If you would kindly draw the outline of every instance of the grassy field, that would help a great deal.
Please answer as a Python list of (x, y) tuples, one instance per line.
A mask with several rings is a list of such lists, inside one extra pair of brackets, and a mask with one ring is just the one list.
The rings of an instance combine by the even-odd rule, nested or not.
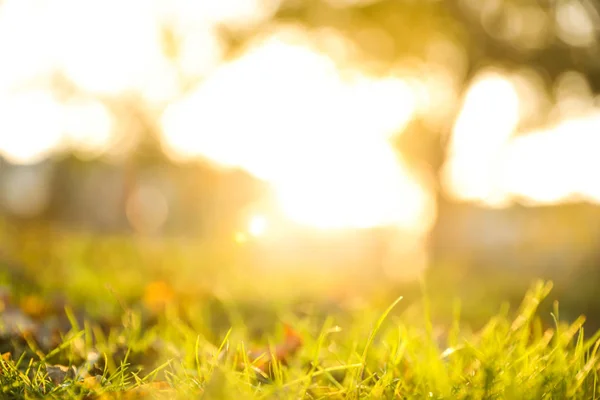
[(551, 282), (534, 282), (518, 307), (500, 302), (491, 289), (486, 304), (470, 304), (443, 291), (433, 279), (401, 287), (378, 282), (366, 283), (338, 277), (308, 277), (301, 274), (261, 275), (257, 270), (232, 268), (241, 255), (216, 243), (203, 246), (178, 240), (172, 243), (55, 235), (51, 239), (10, 234), (4, 238), (6, 259), (0, 267), (0, 398), (70, 398), (103, 399), (129, 398), (288, 399), (404, 398), (461, 399), (531, 399), (600, 398), (598, 379), (598, 335), (583, 330), (584, 318), (561, 319), (558, 304), (550, 300)]

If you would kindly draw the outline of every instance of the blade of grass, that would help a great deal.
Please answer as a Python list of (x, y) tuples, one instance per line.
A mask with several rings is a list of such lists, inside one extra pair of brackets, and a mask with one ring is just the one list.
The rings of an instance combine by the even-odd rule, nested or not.
[[(375, 326), (371, 332), (368, 338), (364, 349), (361, 358), (361, 362), (362, 366), (359, 371), (358, 376), (360, 381), (364, 381), (364, 375), (366, 367), (367, 357), (370, 349), (375, 337), (384, 321), (393, 309), (403, 298), (403, 296), (400, 296), (391, 304), (377, 320)], [(357, 389), (358, 392), (358, 386)]]

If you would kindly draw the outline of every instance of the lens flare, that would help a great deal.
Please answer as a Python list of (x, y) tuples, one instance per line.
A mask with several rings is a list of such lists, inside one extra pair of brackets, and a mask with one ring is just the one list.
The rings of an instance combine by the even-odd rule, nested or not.
[(267, 221), (265, 217), (261, 215), (257, 215), (252, 217), (249, 223), (249, 232), (252, 236), (257, 237), (264, 235), (267, 229)]

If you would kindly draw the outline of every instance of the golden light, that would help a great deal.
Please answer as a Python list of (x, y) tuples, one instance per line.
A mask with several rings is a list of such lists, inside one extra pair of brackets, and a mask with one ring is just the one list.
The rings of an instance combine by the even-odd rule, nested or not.
[(52, 95), (45, 91), (32, 91), (10, 96), (3, 96), (0, 92), (0, 108), (2, 115), (0, 119), (0, 154), (7, 158), (10, 162), (26, 164), (35, 163), (46, 157), (62, 141), (62, 110), (60, 105)]
[[(215, 27), (220, 24), (247, 28), (269, 17), (278, 5), (278, 1), (246, 0), (222, 0), (215, 2), (185, 0), (148, 2), (143, 0), (132, 0), (125, 2), (114, 0), (83, 2), (75, 0), (60, 0), (51, 6), (40, 10), (45, 16), (41, 26), (49, 32), (48, 41), (59, 66), (77, 85), (91, 92), (105, 94), (119, 94), (125, 91), (137, 91), (142, 93), (147, 100), (165, 102), (178, 95), (179, 85), (177, 72), (171, 63), (175, 62), (187, 76), (197, 77), (215, 67), (223, 55), (223, 45), (216, 36)], [(166, 57), (162, 35), (164, 27), (174, 27), (178, 42), (175, 61)], [(39, 28), (30, 31), (30, 35), (38, 35)]]
[(31, 90), (9, 95), (0, 93), (0, 108), (2, 115), (0, 122), (0, 153), (11, 162), (21, 164), (32, 164), (42, 160), (57, 148), (66, 146), (75, 148), (88, 154), (98, 154), (107, 149), (112, 138), (112, 117), (104, 106), (96, 102), (80, 102), (74, 101), (66, 104), (62, 103), (48, 91), (40, 90)]
[(166, 55), (161, 35), (165, 27), (175, 26), (180, 49), (176, 62), (185, 74), (196, 76), (211, 69), (219, 62), (223, 54), (223, 47), (216, 35), (215, 28), (221, 24), (247, 28), (268, 18), (277, 8), (279, 1), (249, 0), (223, 0), (216, 2), (185, 0), (171, 1), (161, 0), (150, 2), (139, 0), (122, 1), (116, 0), (97, 1), (59, 0), (49, 3), (33, 0), (7, 0), (2, 3), (0, 14), (0, 90), (27, 82), (27, 80), (60, 70), (80, 88), (93, 93), (115, 95), (134, 90), (141, 92), (148, 100), (166, 101), (178, 94), (177, 72)]
[(600, 164), (596, 152), (600, 145), (600, 112), (586, 116), (565, 121), (552, 128), (518, 137), (507, 144), (500, 159), (500, 168), (503, 172), (498, 184), (500, 189), (508, 196), (525, 200), (534, 204), (552, 204), (572, 200), (600, 201), (600, 184), (598, 183), (596, 171), (600, 169)]
[(448, 162), (444, 168), (445, 187), (457, 198), (465, 200), (474, 200), (489, 206), (506, 206), (517, 200), (531, 205), (554, 204), (569, 201), (581, 201), (600, 202), (600, 186), (595, 174), (600, 168), (600, 160), (596, 154), (600, 144), (600, 110), (593, 105), (593, 99), (586, 79), (578, 73), (567, 72), (557, 80), (555, 93), (556, 101), (549, 115), (556, 120), (546, 128), (530, 132), (517, 132), (517, 126), (520, 120), (539, 114), (546, 107), (544, 99), (536, 98), (543, 95), (535, 79), (528, 86), (524, 80), (496, 75), (485, 75), (474, 83), (468, 93), (454, 129)]
[(174, 1), (168, 0), (162, 0), (161, 4), (169, 11), (177, 14), (177, 18), (187, 25), (202, 22), (206, 24), (225, 24), (229, 26), (242, 29), (251, 27), (269, 18), (278, 8), (282, 0), (226, 0), (212, 1), (178, 0)]
[(52, 70), (56, 65), (56, 59), (49, 37), (52, 33), (49, 28), (47, 15), (43, 13), (53, 7), (44, 6), (41, 2), (33, 0), (7, 0), (2, 2), (0, 9), (0, 57), (2, 61), (0, 65), (0, 91), (12, 90), (17, 86), (38, 75)]
[(193, 94), (168, 108), (162, 118), (165, 146), (175, 157), (206, 157), (222, 165), (240, 167), (271, 184), (280, 207), (286, 216), (299, 223), (322, 228), (367, 227), (386, 225), (396, 225), (412, 229), (428, 228), (431, 197), (411, 175), (389, 143), (389, 138), (402, 130), (416, 112), (416, 95), (408, 83), (399, 78), (374, 78), (350, 71), (343, 71), (328, 57), (318, 52), (303, 30), (285, 29), (261, 39), (247, 50), (243, 56), (219, 68)]
[(234, 241), (239, 244), (247, 243), (248, 239), (245, 233), (241, 232), (236, 232), (234, 235)]
[[(0, 123), (0, 152), (14, 163), (35, 163), (62, 147), (73, 147), (87, 154), (98, 155), (110, 145), (113, 126), (112, 117), (102, 105), (92, 102), (71, 102), (63, 105), (51, 95), (52, 90), (46, 86), (48, 77), (57, 72), (62, 74), (86, 95), (115, 96), (128, 92), (137, 93), (150, 104), (167, 102), (180, 94), (182, 77), (198, 78), (215, 67), (223, 57), (223, 44), (217, 37), (216, 26), (223, 23), (246, 27), (270, 17), (279, 1), (245, 0), (225, 0), (217, 2), (199, 2), (190, 0), (149, 2), (141, 0), (123, 2), (116, 0), (82, 2), (77, 0), (59, 0), (49, 3), (33, 0), (5, 0), (0, 10), (0, 110), (3, 117)], [(177, 50), (174, 61), (166, 56), (162, 34), (165, 27), (176, 27)]]
[(589, 9), (592, 7), (592, 5), (586, 6), (583, 2), (568, 0), (557, 5), (555, 13), (557, 32), (558, 37), (566, 43), (572, 46), (579, 46), (583, 47), (592, 45), (595, 41), (596, 29), (594, 25), (599, 21), (594, 21), (591, 14), (595, 14), (597, 20), (597, 14)]
[(353, 7), (360, 6), (367, 6), (371, 4), (376, 2), (378, 0), (326, 0), (327, 3), (331, 6), (337, 8)]
[[(98, 2), (84, 2), (73, 0), (62, 0), (53, 7), (49, 16), (56, 56), (65, 74), (78, 86), (88, 91), (103, 94), (118, 94), (128, 90), (136, 90), (148, 92), (155, 97), (167, 97), (174, 94), (174, 74), (169, 69), (159, 38), (159, 28), (157, 10), (152, 4), (142, 0), (135, 0), (124, 2), (113, 0)], [(67, 19), (60, 14), (72, 16)]]
[[(224, 44), (217, 34), (216, 30), (211, 27), (202, 28), (201, 26), (194, 29), (186, 30), (180, 39), (179, 57), (177, 63), (180, 69), (186, 76), (194, 78), (199, 78), (204, 76), (216, 68), (224, 56), (225, 48)], [(197, 50), (202, 48), (202, 52)]]
[(252, 236), (257, 237), (264, 235), (266, 231), (268, 226), (267, 221), (265, 217), (261, 215), (256, 215), (251, 218), (249, 222), (248, 231)]
[(452, 138), (448, 152), (449, 158), (443, 172), (447, 188), (451, 194), (462, 199), (478, 201), (491, 205), (504, 202), (494, 186), (495, 176), (498, 172), (495, 168), (497, 158), (502, 147), (512, 136), (515, 132), (520, 119), (520, 104), (517, 90), (513, 83), (499, 72), (495, 71), (488, 71), (480, 74), (468, 90), (461, 110), (454, 126)]
[(79, 151), (93, 156), (100, 154), (107, 150), (111, 144), (113, 127), (113, 118), (105, 106), (98, 102), (88, 101), (74, 101), (64, 105), (64, 118), (62, 126), (66, 141), (69, 141), (69, 146)]

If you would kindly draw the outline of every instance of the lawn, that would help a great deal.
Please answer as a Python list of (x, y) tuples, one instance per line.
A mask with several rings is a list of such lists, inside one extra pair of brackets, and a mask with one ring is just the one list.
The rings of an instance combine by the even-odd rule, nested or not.
[[(411, 398), (452, 399), (533, 399), (598, 398), (598, 335), (583, 330), (584, 318), (561, 319), (558, 303), (550, 300), (551, 282), (535, 282), (525, 294), (519, 308), (491, 297), (485, 305), (447, 297), (426, 279), (414, 285), (396, 286), (378, 282), (370, 284), (323, 275), (312, 279), (299, 273), (263, 274), (249, 266), (243, 269), (231, 267), (244, 255), (218, 243), (200, 245), (183, 240), (161, 241), (67, 235), (22, 234), (4, 236), (5, 256), (0, 267), (0, 354), (0, 398), (74, 398), (97, 399), (135, 398), (284, 399)], [(474, 309), (483, 309), (477, 322), (472, 317)]]

